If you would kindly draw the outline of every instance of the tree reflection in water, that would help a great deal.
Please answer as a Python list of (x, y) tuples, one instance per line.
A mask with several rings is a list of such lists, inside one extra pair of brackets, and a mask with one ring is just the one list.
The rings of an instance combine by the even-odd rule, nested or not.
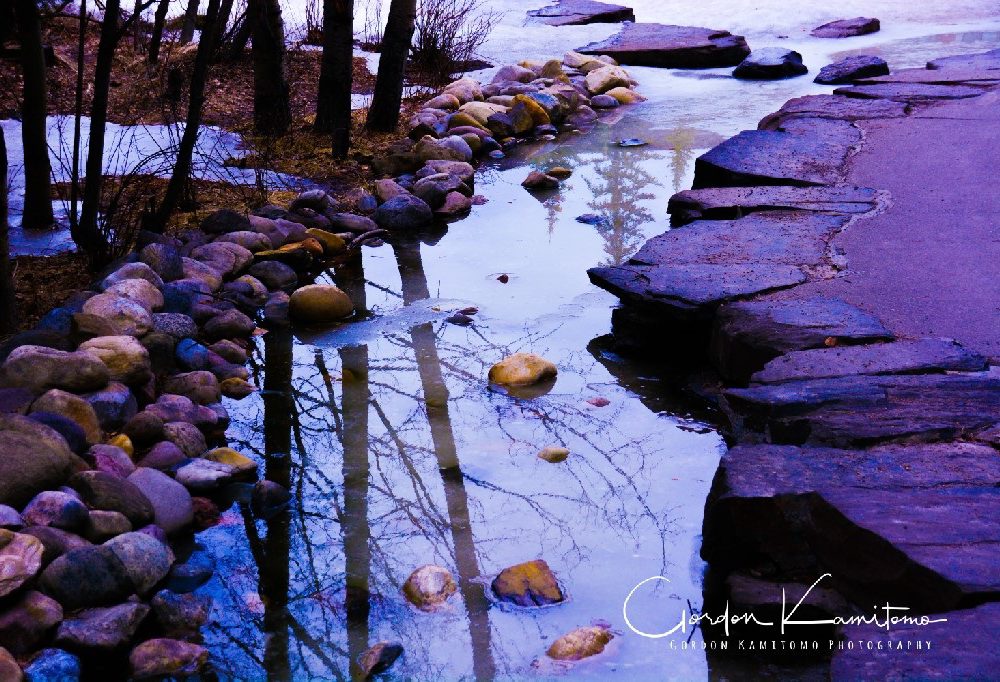
[[(619, 387), (578, 383), (594, 374), (595, 360), (582, 348), (561, 357), (556, 392), (527, 402), (486, 391), (483, 381), (490, 364), (511, 351), (544, 350), (558, 325), (493, 328), (486, 322), (465, 329), (441, 323), (442, 314), (407, 317), (408, 312), (430, 313), (430, 289), (418, 239), (395, 239), (390, 248), (400, 289), (387, 288), (385, 267), (378, 282), (367, 282), (360, 258), (337, 267), (335, 280), (365, 312), (367, 290), (402, 303), (404, 308), (332, 331), (305, 344), (280, 331), (268, 332), (259, 344), (253, 366), (263, 393), (232, 406), (234, 446), (263, 460), (265, 476), (288, 487), (294, 497), (289, 511), (267, 520), (255, 519), (245, 505), (226, 511), (221, 525), (204, 532), (204, 544), (215, 552), (219, 570), (205, 589), (216, 601), (207, 637), (221, 675), (245, 679), (359, 679), (358, 655), (383, 638), (403, 642), (406, 652), (393, 673), (423, 679), (490, 678), (530, 674), (530, 661), (545, 651), (545, 640), (594, 619), (620, 616), (621, 591), (653, 572), (678, 576), (678, 594), (688, 577), (691, 547), (674, 545), (682, 533), (674, 519), (685, 498), (663, 492), (689, 464), (671, 444), (693, 436), (679, 431), (632, 399), (595, 410), (582, 399), (596, 391), (613, 392)], [(634, 212), (652, 178), (642, 167), (642, 159), (662, 159), (662, 150), (613, 150), (602, 159), (562, 160), (577, 169), (591, 162), (600, 180), (579, 173), (595, 195), (592, 208), (608, 214), (607, 257), (625, 258), (642, 217)], [(518, 612), (490, 603), (488, 578), (506, 565), (540, 557), (546, 558), (571, 594), (571, 603), (537, 612)], [(425, 563), (438, 563), (455, 573), (460, 591), (440, 614), (420, 614), (405, 603), (399, 588), (412, 570)], [(548, 465), (534, 455), (544, 445), (565, 445), (573, 453), (570, 466)], [(709, 474), (688, 492), (701, 506)], [(391, 253), (388, 247), (366, 253), (385, 260)]]

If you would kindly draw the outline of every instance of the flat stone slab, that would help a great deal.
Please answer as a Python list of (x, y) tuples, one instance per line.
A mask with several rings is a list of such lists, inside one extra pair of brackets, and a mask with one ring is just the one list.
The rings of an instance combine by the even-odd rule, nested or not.
[(784, 121), (805, 117), (814, 118), (825, 118), (852, 121), (871, 119), (897, 118), (905, 116), (907, 108), (905, 103), (888, 100), (851, 98), (838, 95), (828, 95), (824, 94), (799, 97), (789, 100), (776, 112), (764, 117), (757, 126), (761, 130), (779, 130)]
[(751, 381), (759, 383), (778, 383), (786, 381), (866, 374), (928, 373), (950, 371), (978, 371), (986, 369), (987, 362), (982, 356), (967, 350), (954, 341), (945, 339), (898, 340), (898, 341), (873, 345), (837, 347), (795, 351), (776, 358), (752, 376)]
[(932, 60), (927, 63), (927, 69), (973, 68), (996, 69), (1000, 69), (1000, 49), (995, 49), (982, 53), (976, 53), (944, 57)]
[(821, 38), (844, 38), (870, 34), (880, 30), (880, 22), (877, 18), (857, 17), (856, 18), (836, 20), (822, 25), (812, 30), (809, 35)]
[(671, 225), (680, 226), (699, 219), (735, 219), (752, 212), (779, 210), (795, 210), (850, 214), (863, 213), (873, 209), (876, 199), (875, 189), (847, 186), (826, 186), (798, 187), (774, 185), (773, 186), (708, 188), (678, 192), (669, 199), (667, 211), (671, 216)]
[(724, 30), (650, 23), (625, 24), (619, 33), (605, 40), (589, 44), (576, 50), (581, 53), (595, 55), (606, 54), (616, 59), (620, 64), (674, 68), (706, 68), (736, 66), (751, 52), (744, 38)]
[(770, 300), (744, 301), (727, 304), (717, 311), (710, 348), (711, 361), (722, 376), (737, 382), (745, 382), (755, 372), (763, 368), (767, 362), (780, 355), (795, 351), (825, 347), (832, 342), (839, 345), (869, 343), (892, 340), (893, 336), (876, 317), (839, 299), (814, 297), (797, 301), (774, 301)]
[(592, 282), (627, 300), (670, 305), (684, 310), (694, 307), (714, 306), (732, 298), (792, 285), (806, 281), (805, 267), (817, 268), (824, 261), (827, 240), (846, 223), (848, 218), (804, 212), (761, 212), (733, 221), (698, 221), (679, 230), (667, 232), (649, 240), (629, 262), (621, 266), (589, 270)]
[(885, 99), (901, 102), (912, 103), (943, 100), (963, 99), (977, 97), (985, 93), (983, 89), (966, 85), (940, 85), (920, 83), (882, 83), (870, 85), (860, 85), (835, 89), (834, 94), (844, 95), (848, 97), (870, 99)]
[[(852, 648), (838, 649), (831, 662), (831, 680), (927, 680), (931, 679), (986, 680), (995, 678), (1000, 667), (1000, 648), (996, 644), (996, 633), (1000, 631), (1000, 605), (994, 602), (959, 611), (950, 611), (934, 617), (948, 621), (924, 625), (902, 624), (894, 626), (888, 631), (875, 625), (846, 626), (842, 630), (842, 638), (848, 641), (881, 643), (881, 648), (874, 653), (857, 644)], [(931, 642), (930, 649), (915, 650), (917, 642)]]
[(890, 445), (862, 451), (765, 445), (735, 447), (723, 456), (706, 510), (703, 555), (711, 563), (731, 569), (749, 567), (763, 559), (774, 564), (779, 580), (814, 580), (825, 571), (832, 574), (825, 586), (835, 588), (868, 610), (872, 599), (924, 611), (954, 608), (964, 601), (997, 592), (1000, 576), (993, 568), (1000, 550), (1000, 517), (990, 511), (1000, 500), (1000, 491), (994, 486), (1000, 471), (1000, 460), (989, 446), (967, 443), (916, 445)]
[(633, 9), (629, 7), (590, 0), (560, 0), (557, 4), (526, 12), (528, 16), (549, 25), (557, 26), (590, 24), (595, 23), (615, 23), (625, 21), (636, 21)]
[(984, 68), (964, 67), (957, 67), (943, 70), (934, 70), (914, 68), (897, 71), (887, 74), (861, 78), (855, 81), (858, 84), (897, 83), (910, 83), (939, 84), (943, 85), (968, 83), (973, 85), (980, 84), (993, 84), (1000, 80), (1000, 72)]
[[(823, 118), (802, 118), (784, 122), (785, 131), (764, 130), (744, 131), (723, 142), (699, 157), (695, 164), (694, 188), (727, 186), (788, 185), (802, 186), (839, 184), (845, 175), (844, 165), (851, 150), (861, 139), (861, 133), (848, 122)], [(794, 123), (795, 129), (788, 129)]]
[(824, 66), (813, 81), (822, 84), (845, 84), (862, 78), (889, 75), (889, 66), (881, 57), (866, 55), (855, 55)]
[(918, 375), (863, 375), (794, 381), (725, 390), (725, 394), (733, 407), (748, 415), (748, 426), (768, 429), (772, 442), (793, 444), (816, 443), (848, 447), (892, 440), (929, 441), (964, 438), (994, 424), (1000, 411), (1000, 378), (979, 374)]

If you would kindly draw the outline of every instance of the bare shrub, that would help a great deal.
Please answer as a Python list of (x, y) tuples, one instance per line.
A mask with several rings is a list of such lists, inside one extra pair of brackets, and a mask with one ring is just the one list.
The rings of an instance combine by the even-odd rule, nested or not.
[(365, 4), (365, 21), (360, 40), (360, 48), (367, 51), (379, 51), (381, 47), (383, 31), (382, 28), (382, 0), (368, 0)]
[(323, 45), (323, 9), (321, 0), (306, 0), (305, 5), (305, 30), (304, 43), (310, 45)]
[(418, 7), (412, 51), (413, 63), (426, 79), (434, 84), (448, 81), (455, 72), (466, 70), (472, 65), (478, 49), (485, 43), (492, 28), (503, 17), (502, 13), (487, 9), (485, 0), (421, 0)]

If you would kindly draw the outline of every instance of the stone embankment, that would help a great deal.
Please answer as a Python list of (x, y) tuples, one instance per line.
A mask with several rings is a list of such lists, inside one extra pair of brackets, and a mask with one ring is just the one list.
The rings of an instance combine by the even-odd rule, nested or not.
[(1000, 590), (1000, 492), (1000, 344), (1000, 256), (996, 234), (1000, 208), (992, 182), (1000, 149), (1000, 52), (931, 61), (929, 67), (858, 79), (831, 94), (799, 98), (697, 159), (694, 189), (675, 194), (669, 206), (675, 229), (652, 239), (625, 265), (591, 269), (591, 280), (622, 298), (613, 318), (615, 337), (623, 347), (660, 353), (681, 341), (704, 350), (722, 380), (717, 402), (730, 419), (730, 450), (723, 458), (706, 507), (702, 554), (711, 566), (705, 604), (773, 614), (780, 610), (783, 587), (800, 596), (823, 574), (830, 575), (804, 602), (801, 618), (872, 616), (872, 605), (908, 607), (888, 615), (939, 614), (949, 622), (886, 629), (874, 624), (789, 632), (787, 638), (826, 637), (892, 642), (931, 640), (931, 651), (828, 650), (837, 679), (959, 677), (985, 679), (996, 675), (997, 650), (980, 635), (1000, 631), (996, 600)]
[[(255, 336), (291, 325), (325, 325), (349, 320), (355, 308), (348, 295), (333, 285), (312, 283), (316, 275), (399, 232), (459, 218), (473, 205), (474, 160), (523, 141), (591, 123), (599, 117), (590, 106), (611, 108), (639, 98), (627, 73), (608, 59), (568, 53), (565, 60), (506, 66), (486, 86), (466, 77), (449, 85), (414, 117), (412, 135), (380, 164), (400, 171), (370, 189), (358, 188), (341, 204), (320, 189), (302, 193), (287, 207), (267, 205), (248, 215), (225, 209), (206, 216), (199, 227), (171, 237), (142, 232), (136, 251), (113, 266), (88, 290), (77, 293), (31, 328), (0, 344), (0, 679), (156, 678), (193, 676), (206, 670), (210, 653), (199, 643), (212, 604), (194, 591), (213, 575), (212, 551), (193, 542), (191, 534), (217, 523), (221, 504), (237, 499), (260, 518), (282, 512), (291, 496), (273, 481), (256, 481), (258, 462), (226, 446), (229, 418), (223, 398), (239, 401), (255, 393), (246, 364)], [(400, 646), (380, 642), (362, 657), (366, 671), (384, 670), (401, 653)], [(529, 582), (550, 597), (559, 586), (546, 570), (532, 570)], [(497, 598), (527, 599), (514, 588), (501, 586)], [(572, 637), (559, 648), (560, 657), (573, 656)]]

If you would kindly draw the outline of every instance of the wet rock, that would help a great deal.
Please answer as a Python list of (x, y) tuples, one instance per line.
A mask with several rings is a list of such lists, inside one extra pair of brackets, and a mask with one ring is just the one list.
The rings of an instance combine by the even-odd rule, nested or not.
[(207, 649), (197, 644), (171, 639), (159, 638), (145, 641), (134, 648), (129, 657), (131, 676), (137, 679), (189, 677), (198, 673), (207, 665), (209, 655)]
[(206, 460), (219, 463), (224, 464), (232, 468), (232, 474), (235, 479), (255, 479), (257, 472), (257, 463), (245, 456), (228, 447), (218, 447), (204, 453), (202, 456)]
[(192, 592), (209, 580), (214, 572), (215, 568), (215, 562), (211, 555), (200, 546), (182, 563), (177, 563), (172, 567), (165, 587), (173, 592), (185, 594)]
[(834, 347), (795, 351), (771, 360), (763, 369), (753, 375), (752, 381), (762, 383), (777, 383), (786, 381), (866, 374), (926, 373), (950, 371), (978, 371), (986, 369), (987, 364), (984, 358), (967, 350), (952, 340), (942, 339), (920, 339), (916, 340), (902, 340), (874, 345)]
[(635, 16), (632, 9), (624, 6), (600, 2), (593, 0), (560, 0), (560, 3), (535, 10), (528, 11), (528, 16), (539, 20), (543, 23), (554, 26), (577, 25), (599, 23), (614, 23), (626, 21), (635, 22)]
[(218, 402), (221, 396), (218, 380), (213, 373), (203, 370), (191, 372), (174, 375), (167, 379), (163, 386), (163, 392), (183, 396), (195, 403), (205, 405)]
[(126, 385), (118, 382), (111, 382), (105, 389), (87, 394), (83, 396), (93, 409), (99, 421), (100, 427), (106, 431), (118, 430), (137, 414), (137, 401), (135, 396)]
[(256, 483), (251, 494), (251, 504), (254, 511), (259, 515), (268, 516), (285, 508), (291, 499), (289, 491), (278, 483), (267, 480), (261, 480)]
[[(173, 283), (175, 287), (183, 286), (189, 290), (196, 289), (202, 292), (215, 292), (221, 288), (223, 280), (223, 270), (218, 269), (211, 264), (190, 258), (183, 258), (184, 278)], [(169, 285), (164, 288), (165, 300), (165, 309), (169, 298), (167, 292)]]
[(257, 279), (269, 289), (274, 290), (289, 290), (295, 287), (298, 281), (297, 273), (290, 266), (274, 260), (258, 262), (249, 268), (248, 273)]
[(746, 80), (773, 80), (793, 77), (807, 73), (808, 69), (803, 63), (801, 54), (795, 51), (777, 47), (758, 48), (751, 52), (733, 71), (733, 77)]
[(88, 510), (80, 500), (74, 496), (60, 491), (43, 491), (34, 497), (23, 510), (22, 517), (28, 525), (43, 526), (49, 526), (70, 531), (78, 531), (86, 526), (88, 518)]
[(862, 78), (889, 74), (889, 68), (885, 60), (875, 56), (865, 55), (855, 55), (838, 61), (823, 67), (813, 82), (824, 84), (845, 84)]
[(195, 248), (190, 255), (192, 259), (201, 262), (221, 274), (224, 278), (236, 276), (254, 262), (254, 254), (238, 244), (222, 242), (214, 242)]
[(144, 604), (133, 602), (127, 602), (109, 607), (87, 609), (62, 622), (56, 636), (56, 643), (68, 648), (90, 652), (111, 652), (125, 645), (131, 641), (142, 622), (151, 610)]
[(188, 526), (193, 519), (193, 508), (190, 494), (184, 486), (160, 471), (145, 467), (141, 467), (128, 477), (128, 481), (134, 485), (146, 496), (153, 508), (153, 522), (169, 534), (174, 534)]
[(681, 191), (671, 196), (667, 208), (673, 226), (680, 226), (699, 219), (731, 220), (753, 212), (781, 209), (790, 210), (802, 210), (851, 214), (864, 213), (874, 209), (876, 201), (875, 189), (847, 186), (825, 187), (760, 186), (756, 187), (723, 187)]
[(859, 84), (898, 83), (949, 85), (964, 85), (987, 87), (1000, 83), (1000, 75), (996, 69), (974, 68), (957, 68), (942, 70), (933, 70), (917, 68), (897, 70), (889, 74), (864, 77), (855, 82)]
[(731, 303), (719, 309), (715, 322), (710, 349), (713, 364), (723, 376), (738, 382), (745, 382), (755, 372), (763, 368), (767, 362), (780, 355), (794, 351), (826, 347), (830, 342), (839, 346), (892, 340), (893, 336), (874, 316), (839, 299), (815, 297), (796, 301), (751, 301)]
[(138, 413), (126, 423), (122, 430), (125, 435), (136, 445), (142, 448), (162, 440), (164, 421), (160, 416), (144, 410)]
[(131, 531), (133, 526), (124, 515), (118, 512), (97, 510), (92, 510), (89, 515), (87, 524), (84, 534), (89, 541), (99, 543)]
[(136, 532), (127, 532), (105, 542), (103, 546), (111, 549), (121, 562), (137, 594), (145, 595), (168, 574), (174, 560), (173, 554), (168, 547), (148, 534)]
[(859, 85), (837, 88), (833, 93), (853, 98), (872, 99), (884, 99), (904, 103), (917, 103), (978, 97), (984, 93), (983, 88), (964, 85), (946, 85), (915, 83), (880, 83), (869, 85)]
[(56, 488), (64, 483), (74, 470), (79, 460), (74, 456), (63, 437), (55, 430), (33, 419), (18, 415), (0, 414), (0, 430), (3, 434), (3, 455), (0, 459), (0, 503), (20, 508), (39, 492), (43, 490)]
[(552, 659), (564, 661), (576, 661), (601, 653), (613, 638), (613, 634), (608, 628), (600, 626), (585, 626), (574, 630), (558, 638), (547, 650), (547, 655)]
[(501, 601), (512, 603), (522, 607), (544, 606), (562, 602), (565, 597), (554, 575), (545, 561), (542, 558), (505, 568), (494, 579), (491, 584), (492, 593)]
[[(947, 610), (996, 588), (996, 576), (990, 557), (1000, 537), (1000, 524), (987, 508), (996, 502), (995, 480), (1000, 465), (987, 446), (963, 443), (944, 443), (924, 445), (889, 445), (867, 450), (852, 450), (764, 445), (736, 447), (724, 455), (706, 509), (702, 556), (723, 571), (767, 561), (775, 575), (809, 584), (825, 571), (833, 574), (831, 585), (857, 603), (866, 605), (873, 598), (925, 612)], [(881, 503), (870, 504), (876, 494)]]
[(131, 279), (143, 279), (158, 288), (162, 287), (164, 283), (163, 279), (150, 266), (145, 263), (139, 262), (133, 262), (124, 265), (105, 278), (100, 285), (100, 289), (103, 291), (121, 282)]
[(535, 73), (529, 69), (516, 65), (507, 65), (500, 68), (492, 79), (492, 83), (516, 82), (527, 83), (535, 79)]
[(338, 288), (332, 285), (313, 284), (298, 288), (291, 296), (289, 302), (289, 312), (292, 318), (299, 322), (308, 323), (327, 323), (340, 320), (351, 315), (353, 311), (353, 304), (345, 293)]
[[(646, 98), (630, 88), (624, 87), (616, 87), (606, 92), (605, 95), (614, 98), (619, 105), (632, 104), (646, 100)], [(593, 99), (591, 103), (593, 104)]]
[(522, 181), (521, 185), (527, 189), (537, 191), (554, 190), (559, 188), (560, 184), (558, 179), (540, 171), (535, 170), (530, 172), (526, 178)]
[(453, 220), (465, 215), (471, 210), (472, 205), (472, 201), (468, 196), (456, 191), (447, 193), (443, 203), (435, 210), (435, 214), (446, 220)]
[(359, 667), (365, 674), (367, 679), (388, 670), (403, 653), (403, 646), (398, 643), (391, 643), (387, 641), (380, 641), (362, 653), (358, 662)]
[(204, 430), (214, 429), (218, 422), (218, 417), (212, 409), (195, 403), (185, 396), (163, 393), (155, 403), (146, 407), (145, 412), (161, 419), (166, 423), (175, 422), (185, 422)]
[(15, 531), (20, 530), (25, 525), (23, 519), (17, 510), (7, 505), (0, 504), (0, 529)]
[(91, 447), (87, 454), (87, 458), (96, 470), (102, 471), (125, 478), (135, 470), (135, 466), (129, 456), (121, 447), (105, 444), (99, 444)]
[(49, 427), (60, 435), (73, 453), (81, 455), (87, 450), (88, 446), (86, 435), (82, 427), (74, 421), (62, 415), (43, 411), (29, 413), (29, 418), (38, 423)]
[(132, 386), (141, 385), (149, 381), (152, 376), (149, 353), (145, 347), (136, 339), (131, 336), (120, 335), (93, 338), (80, 344), (80, 350), (90, 353), (98, 358), (107, 366), (111, 379)]
[(152, 329), (152, 320), (150, 310), (134, 300), (111, 293), (104, 293), (91, 298), (84, 304), (82, 312), (101, 318), (111, 325), (116, 334), (130, 336), (141, 336)]
[(77, 535), (56, 528), (41, 526), (30, 526), (23, 529), (22, 533), (37, 538), (43, 545), (42, 564), (47, 565), (60, 556), (70, 551), (92, 545), (89, 541)]
[(538, 453), (538, 457), (550, 463), (558, 463), (564, 461), (568, 458), (570, 451), (566, 448), (558, 446), (546, 446)]
[(323, 255), (328, 257), (337, 255), (344, 252), (347, 248), (347, 244), (343, 238), (337, 234), (324, 230), (316, 228), (310, 228), (307, 232), (310, 238), (317, 240), (323, 246)]
[(208, 234), (224, 234), (239, 231), (250, 230), (250, 221), (247, 216), (230, 209), (222, 209), (212, 213), (202, 220), (200, 227), (202, 231)]
[(253, 253), (272, 248), (272, 242), (270, 236), (251, 230), (235, 232), (220, 236), (214, 241), (224, 243), (234, 243), (244, 248)]
[(588, 92), (594, 95), (602, 94), (616, 87), (628, 87), (630, 84), (629, 76), (625, 70), (617, 66), (607, 65), (592, 71), (586, 75), (585, 82)]
[(167, 244), (153, 243), (142, 248), (139, 253), (139, 260), (148, 265), (165, 282), (183, 278), (183, 267), (179, 250)]
[(0, 646), (0, 679), (12, 682), (20, 682), (24, 679), (21, 668), (11, 654), (4, 648)]
[(929, 70), (951, 69), (956, 68), (1000, 69), (1000, 48), (981, 53), (958, 55), (940, 58), (929, 61), (926, 66)]
[(566, 119), (566, 124), (573, 126), (586, 126), (598, 119), (598, 115), (589, 106), (581, 105), (574, 110)]
[(413, 194), (426, 202), (433, 210), (442, 206), (449, 192), (459, 192), (465, 195), (470, 195), (471, 191), (464, 184), (460, 178), (454, 175), (436, 174), (419, 179), (413, 187)]
[(211, 606), (211, 598), (203, 595), (175, 593), (169, 590), (161, 590), (155, 594), (150, 603), (157, 621), (162, 631), (169, 637), (180, 639), (191, 639), (197, 637), (201, 626), (207, 621)]
[(388, 230), (407, 230), (421, 227), (430, 223), (433, 216), (431, 208), (422, 200), (410, 194), (396, 195), (378, 207), (374, 215), (375, 222), (381, 227)]
[(163, 296), (159, 288), (142, 279), (129, 279), (121, 282), (105, 290), (104, 294), (119, 296), (134, 301), (151, 313), (163, 306), (164, 302)]
[(850, 19), (843, 19), (830, 22), (813, 29), (810, 33), (813, 37), (824, 38), (844, 38), (869, 34), (880, 30), (880, 21), (875, 18), (858, 17)]
[(70, 420), (79, 426), (83, 431), (88, 444), (94, 444), (102, 441), (102, 433), (99, 420), (92, 406), (84, 399), (74, 394), (58, 389), (50, 389), (31, 404), (31, 413), (39, 412), (58, 415)]
[(695, 164), (694, 188), (709, 187), (757, 185), (793, 185), (802, 186), (836, 184), (841, 181), (845, 162), (850, 151), (860, 140), (860, 132), (846, 121), (815, 118), (795, 121), (803, 126), (794, 132), (767, 130), (744, 131), (718, 145), (698, 158)]
[(456, 136), (450, 136), (446, 138), (438, 139), (425, 135), (414, 147), (414, 152), (420, 160), (425, 161), (437, 159), (469, 162), (473, 157), (472, 150), (464, 140)]
[(237, 310), (229, 310), (219, 313), (202, 326), (203, 333), (211, 339), (216, 340), (224, 338), (243, 338), (249, 336), (257, 326), (249, 317)]
[(29, 682), (47, 682), (51, 680), (58, 680), (62, 682), (78, 682), (82, 670), (79, 658), (62, 649), (48, 648), (38, 652), (24, 669), (25, 679)]
[(164, 471), (169, 470), (173, 468), (186, 460), (187, 456), (181, 448), (173, 442), (167, 441), (163, 441), (154, 445), (143, 457), (139, 463), (140, 467), (146, 467)]
[[(408, 193), (408, 191), (393, 180), (389, 179), (379, 179), (375, 185), (375, 193), (381, 204), (399, 195)], [(352, 230), (359, 232), (368, 230)]]
[(217, 354), (229, 362), (237, 364), (243, 364), (247, 362), (248, 354), (245, 348), (237, 343), (231, 340), (224, 339), (209, 346), (209, 350)]
[[(1000, 658), (996, 648), (994, 634), (1000, 626), (1000, 605), (994, 602), (931, 617), (942, 621), (926, 625), (902, 623), (892, 626), (889, 631), (876, 625), (852, 625), (844, 627), (841, 634), (843, 639), (866, 644), (850, 648), (838, 649), (831, 660), (830, 679), (928, 680), (937, 677), (970, 680), (995, 677)], [(917, 655), (910, 648), (915, 641), (933, 642), (933, 647), (929, 646)], [(882, 654), (873, 657), (868, 648), (868, 642)]]
[(270, 328), (274, 328), (287, 327), (290, 323), (290, 315), (289, 310), (290, 296), (286, 293), (282, 291), (272, 293), (265, 305), (263, 315), (264, 324)]
[(419, 609), (425, 611), (434, 611), (445, 603), (451, 595), (457, 591), (457, 586), (450, 572), (445, 568), (434, 565), (425, 565), (416, 569), (407, 579), (403, 586), (403, 592), (408, 601)]
[(491, 367), (488, 377), (488, 381), (493, 384), (516, 386), (521, 386), (534, 384), (555, 378), (558, 370), (554, 364), (538, 355), (527, 353), (517, 353), (504, 359)]
[(821, 443), (848, 447), (904, 438), (914, 441), (956, 439), (971, 436), (981, 429), (991, 426), (1000, 407), (1000, 379), (976, 374), (931, 375), (860, 375), (760, 385), (745, 389), (730, 389), (725, 393), (733, 406), (750, 416), (750, 425), (766, 427), (773, 443)]
[(16, 601), (8, 604), (0, 615), (0, 645), (15, 654), (24, 654), (32, 650), (43, 641), (49, 631), (61, 622), (64, 613), (59, 603), (37, 591), (29, 591), (18, 597)]
[(164, 438), (179, 448), (186, 457), (199, 457), (207, 448), (206, 440), (201, 430), (196, 426), (187, 422), (167, 422), (164, 426)]
[(732, 35), (727, 31), (702, 28), (646, 23), (624, 24), (619, 33), (603, 41), (589, 44), (576, 51), (585, 55), (608, 55), (621, 64), (675, 68), (703, 68), (735, 66), (751, 52), (743, 37)]
[(68, 352), (40, 346), (24, 345), (15, 349), (9, 354), (0, 371), (0, 382), (6, 387), (19, 387), (29, 389), (36, 393), (41, 393), (50, 388), (56, 388), (75, 393), (81, 393), (100, 389), (107, 385), (109, 378), (109, 373), (105, 365), (92, 355), (84, 352)]
[(126, 479), (101, 471), (85, 471), (76, 474), (70, 478), (68, 485), (79, 493), (84, 501), (93, 509), (116, 511), (125, 515), (135, 528), (145, 525), (153, 520), (153, 507), (140, 489)]
[(0, 599), (7, 596), (35, 577), (42, 565), (43, 545), (38, 539), (29, 534), (17, 533), (6, 530), (0, 530)]
[(57, 558), (42, 572), (40, 584), (43, 591), (57, 600), (68, 610), (118, 602), (132, 593), (133, 587), (119, 559), (110, 549), (102, 546), (85, 546), (68, 552)]
[(619, 102), (615, 97), (605, 94), (597, 95), (591, 98), (591, 106), (595, 109), (611, 109), (620, 106)]
[(232, 481), (236, 472), (232, 466), (219, 462), (196, 458), (179, 467), (175, 473), (175, 479), (189, 490), (196, 492), (205, 492), (215, 490)]

